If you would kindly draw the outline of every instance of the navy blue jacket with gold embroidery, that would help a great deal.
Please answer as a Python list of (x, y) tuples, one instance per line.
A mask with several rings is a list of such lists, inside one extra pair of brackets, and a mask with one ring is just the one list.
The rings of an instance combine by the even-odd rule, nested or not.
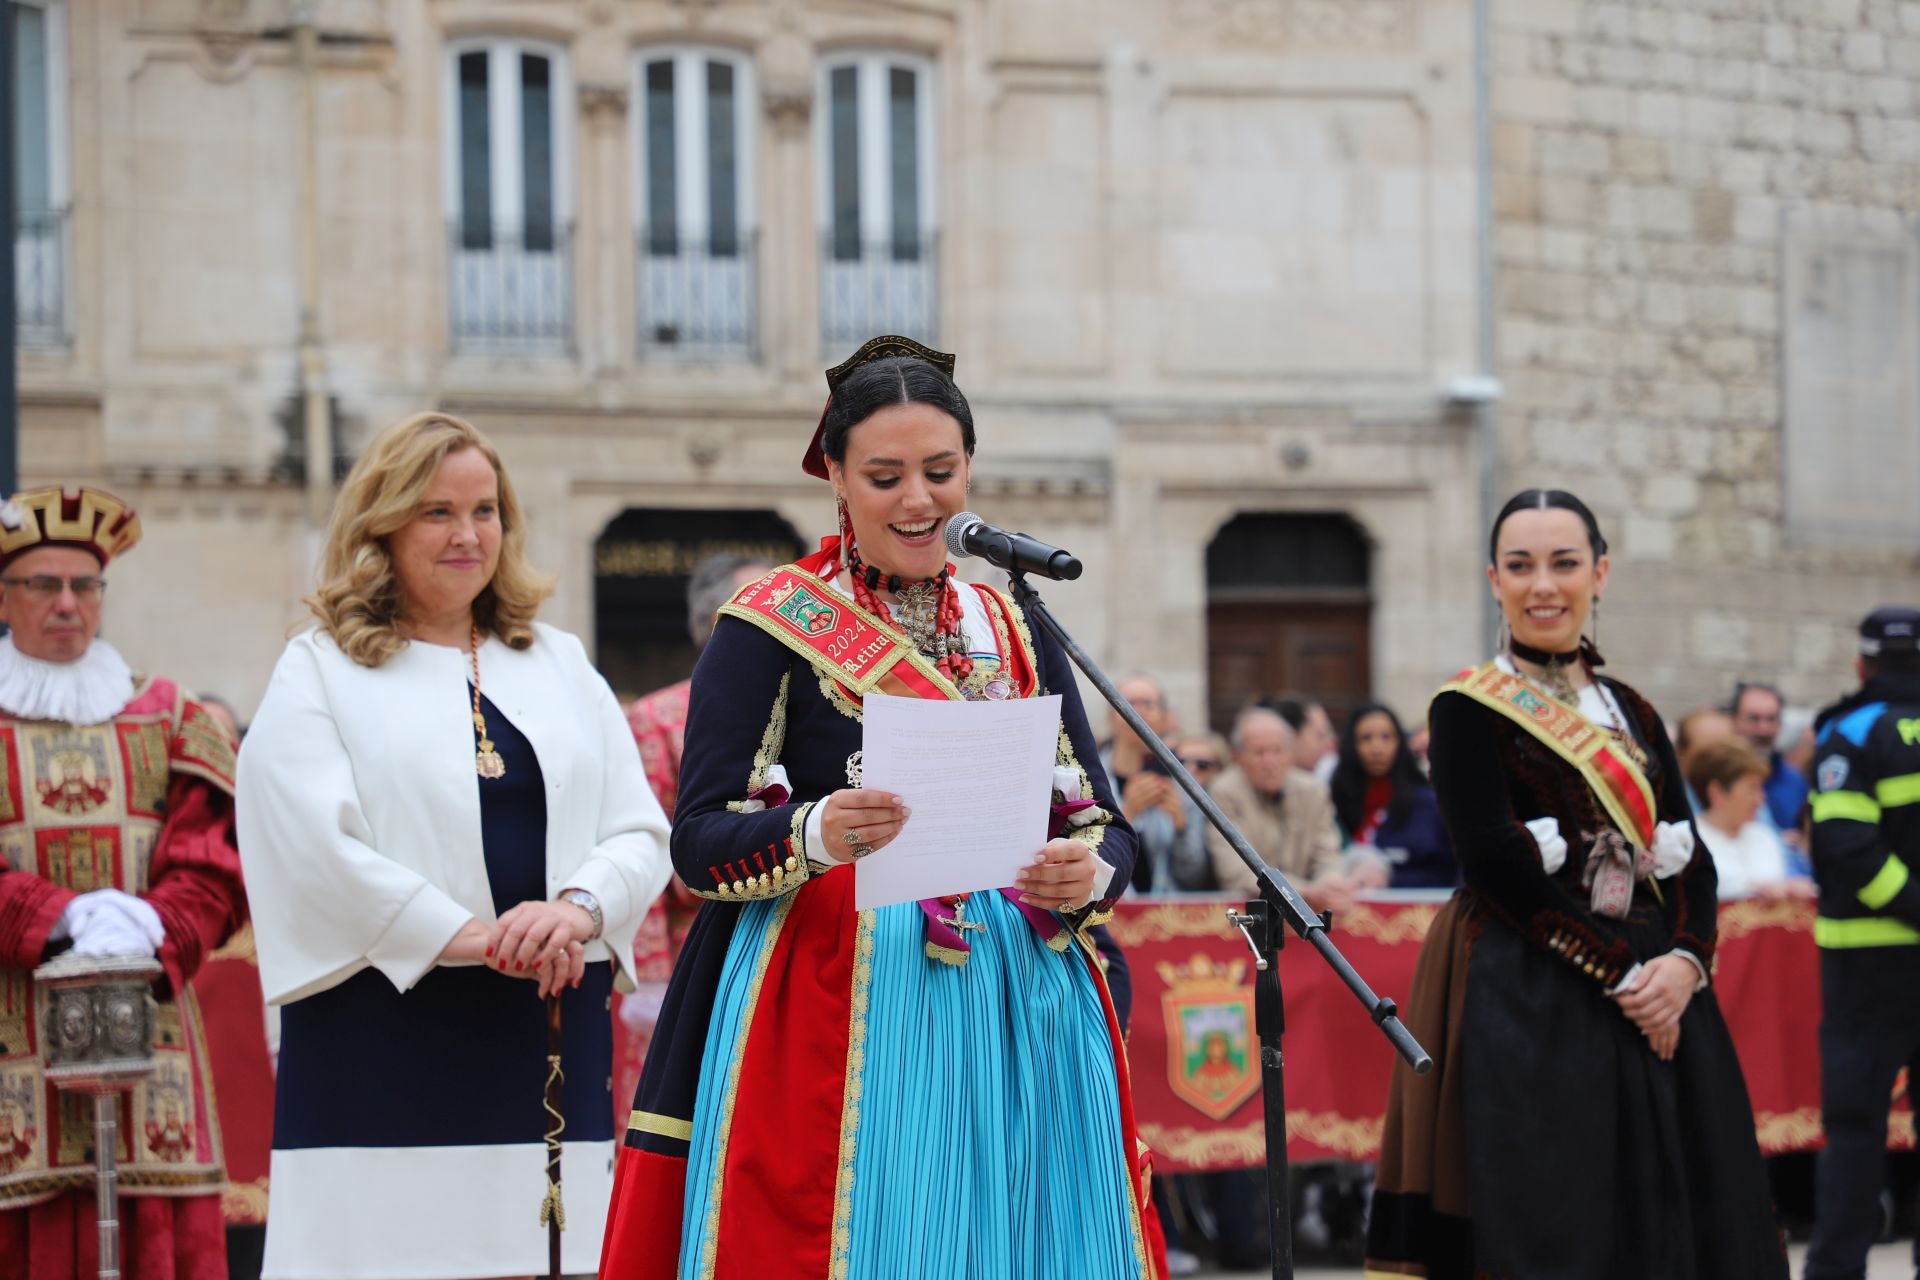
[[(649, 1122), (628, 1130), (627, 1145), (684, 1158), (688, 1141), (673, 1135), (692, 1115), (713, 1000), (742, 902), (797, 892), (821, 869), (806, 859), (802, 835), (811, 806), (850, 784), (848, 767), (862, 747), (863, 729), (858, 706), (800, 656), (748, 622), (722, 615), (698, 664), (692, 682), (672, 850), (676, 870), (686, 884), (706, 898), (675, 968), (633, 1105)], [(1063, 695), (1061, 762), (1085, 775), (1082, 794), (1094, 797), (1106, 817), (1069, 834), (1087, 841), (1115, 870), (1108, 892), (1116, 896), (1130, 882), (1136, 841), (1110, 789), (1068, 660), (1050, 636), (1034, 636), (1034, 656), (1041, 692)], [(742, 810), (776, 763), (784, 767), (791, 791), (786, 801), (751, 813)], [(1111, 897), (1068, 919), (1080, 926), (1103, 919), (1113, 906)]]

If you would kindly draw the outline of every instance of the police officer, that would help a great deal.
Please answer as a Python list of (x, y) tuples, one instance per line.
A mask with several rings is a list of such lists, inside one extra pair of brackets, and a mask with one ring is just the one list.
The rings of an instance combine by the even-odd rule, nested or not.
[(1883, 606), (1861, 622), (1857, 669), (1863, 687), (1818, 717), (1811, 853), (1820, 896), (1815, 938), (1821, 949), (1822, 1022), (1820, 1029), (1823, 1119), (1828, 1141), (1818, 1166), (1817, 1218), (1807, 1257), (1805, 1280), (1862, 1280), (1870, 1247), (1880, 1229), (1885, 1143), (1892, 1086), (1901, 1066), (1917, 1067), (1911, 1078), (1920, 1080), (1920, 730), (1920, 610)]

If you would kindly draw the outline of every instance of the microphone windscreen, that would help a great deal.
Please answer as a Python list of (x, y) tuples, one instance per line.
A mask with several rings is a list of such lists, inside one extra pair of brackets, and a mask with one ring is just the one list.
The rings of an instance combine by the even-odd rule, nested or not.
[(975, 554), (965, 546), (965, 534), (975, 526), (984, 523), (981, 517), (971, 512), (962, 512), (951, 518), (945, 527), (944, 538), (945, 544), (950, 553), (957, 558), (964, 558)]

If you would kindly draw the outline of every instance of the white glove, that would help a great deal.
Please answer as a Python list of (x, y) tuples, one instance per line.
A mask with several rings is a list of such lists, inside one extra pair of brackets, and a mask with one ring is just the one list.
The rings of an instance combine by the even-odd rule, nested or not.
[(1556, 819), (1552, 817), (1540, 817), (1523, 824), (1533, 836), (1538, 847), (1543, 869), (1551, 876), (1564, 866), (1568, 851), (1567, 843), (1562, 836)]
[(74, 953), (87, 956), (132, 955), (155, 956), (164, 941), (164, 929), (156, 910), (143, 899), (116, 889), (102, 889), (79, 895), (66, 908), (59, 925), (74, 941)]
[(1688, 823), (1663, 822), (1658, 824), (1652, 850), (1655, 857), (1655, 877), (1662, 879), (1670, 878), (1684, 870), (1691, 862), (1695, 850), (1694, 831)]

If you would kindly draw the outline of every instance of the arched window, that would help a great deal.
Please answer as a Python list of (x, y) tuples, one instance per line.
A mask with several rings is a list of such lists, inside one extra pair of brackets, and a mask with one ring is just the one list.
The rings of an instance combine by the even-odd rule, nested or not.
[(735, 52), (687, 46), (661, 46), (640, 50), (635, 59), (636, 212), (638, 336), (642, 354), (715, 359), (751, 359), (755, 340), (754, 269), (755, 231), (752, 150), (755, 93), (751, 62)]
[(1222, 527), (1207, 549), (1209, 718), (1214, 727), (1224, 730), (1241, 707), (1262, 697), (1281, 696), (1323, 703), (1337, 721), (1370, 695), (1370, 546), (1360, 528), (1344, 514), (1250, 514), (1239, 515)]
[(558, 47), (521, 41), (485, 39), (456, 41), (448, 51), (444, 168), (451, 251), (450, 318), (455, 350), (504, 354), (563, 354), (571, 337), (569, 90), (565, 60)]
[(791, 525), (774, 511), (759, 509), (732, 510), (629, 508), (609, 522), (595, 542), (594, 579), (596, 665), (621, 696), (638, 696), (688, 677), (699, 654), (689, 635), (687, 588), (693, 569), (709, 556), (725, 554), (756, 558), (778, 565), (797, 556), (802, 546)]
[(822, 252), (822, 325), (824, 350), (840, 354), (875, 334), (893, 332), (927, 341), (937, 340), (937, 211), (931, 62), (918, 56), (887, 52), (846, 52), (827, 58), (822, 64), (815, 117), (819, 159), (819, 210)]

